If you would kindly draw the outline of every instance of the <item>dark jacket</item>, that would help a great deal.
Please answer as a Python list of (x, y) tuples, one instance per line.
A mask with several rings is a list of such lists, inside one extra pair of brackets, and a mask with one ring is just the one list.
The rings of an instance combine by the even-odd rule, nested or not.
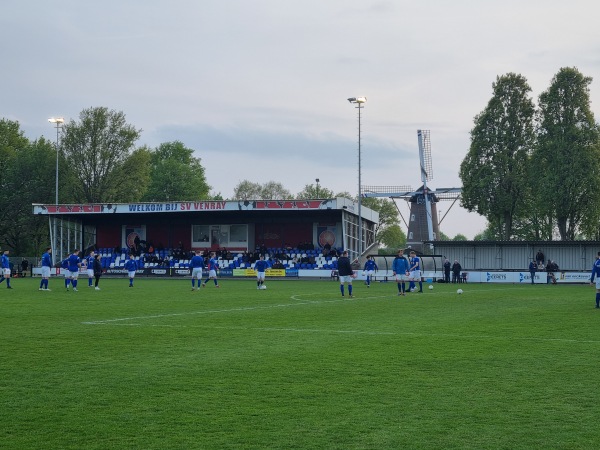
[(461, 274), (460, 273), (462, 269), (461, 265), (459, 263), (455, 263), (452, 265), (452, 269), (453, 273), (457, 274)]
[(338, 275), (341, 276), (348, 276), (353, 274), (353, 272), (349, 258), (345, 256), (343, 256), (338, 259)]
[(93, 266), (94, 275), (97, 276), (102, 274), (102, 267), (101, 263), (99, 259), (94, 259)]

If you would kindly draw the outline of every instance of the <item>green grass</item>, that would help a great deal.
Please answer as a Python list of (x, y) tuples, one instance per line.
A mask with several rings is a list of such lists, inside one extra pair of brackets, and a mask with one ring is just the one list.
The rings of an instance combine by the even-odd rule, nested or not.
[(221, 290), (211, 286), (191, 293), (189, 280), (136, 280), (136, 288), (128, 289), (126, 280), (102, 279), (100, 293), (87, 288), (85, 278), (78, 293), (64, 291), (61, 280), (51, 280), (51, 292), (38, 292), (39, 279), (14, 279), (12, 292), (0, 285), (0, 449), (93, 449), (128, 448), (151, 449), (400, 449), (521, 449), (544, 448), (579, 449), (596, 448), (600, 441), (599, 334), (600, 310), (594, 309), (594, 288), (578, 285), (462, 285), (465, 294), (457, 296), (456, 285), (435, 285), (435, 290), (397, 298), (395, 283), (374, 283), (369, 290), (361, 283), (355, 283), (355, 298), (342, 300), (335, 281), (267, 281), (267, 291), (257, 291), (253, 281), (221, 279)]

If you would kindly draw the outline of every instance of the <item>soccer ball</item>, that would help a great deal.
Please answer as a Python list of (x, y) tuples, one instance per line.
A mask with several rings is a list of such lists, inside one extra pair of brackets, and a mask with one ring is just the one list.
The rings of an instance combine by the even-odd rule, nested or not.
[(462, 294), (463, 292), (463, 290), (462, 289), (458, 289), (457, 292), (457, 294)]
[(266, 290), (267, 289), (266, 285), (261, 285), (260, 289), (262, 290)]
[(429, 285), (429, 289), (432, 290), (434, 289), (433, 285)]
[(410, 292), (415, 292), (415, 288), (411, 288), (413, 289), (410, 289)]

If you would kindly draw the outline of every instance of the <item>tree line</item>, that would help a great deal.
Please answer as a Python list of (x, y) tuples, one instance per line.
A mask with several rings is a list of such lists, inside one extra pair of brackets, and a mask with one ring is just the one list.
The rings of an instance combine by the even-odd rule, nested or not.
[(471, 141), (469, 150), (460, 167), (460, 175), (463, 185), (461, 203), (466, 209), (483, 215), (488, 220), (488, 227), (480, 238), (508, 240), (551, 240), (600, 239), (600, 197), (596, 189), (600, 179), (600, 129), (591, 110), (589, 90), (592, 78), (585, 76), (576, 68), (561, 68), (551, 81), (549, 88), (540, 94), (536, 106), (530, 95), (532, 89), (523, 75), (510, 73), (498, 77), (493, 85), (493, 94), (483, 111), (476, 116), (470, 135)]
[[(127, 123), (125, 113), (102, 107), (94, 107), (82, 110), (78, 118), (64, 123), (58, 130), (58, 141), (54, 142), (43, 137), (33, 140), (26, 138), (18, 122), (0, 118), (0, 184), (3, 194), (0, 198), (0, 245), (3, 249), (10, 248), (15, 255), (37, 255), (49, 244), (48, 217), (33, 216), (32, 203), (54, 204), (56, 196), (56, 165), (58, 159), (58, 200), (60, 204), (81, 203), (111, 203), (216, 200), (224, 200), (221, 194), (212, 192), (199, 157), (194, 156), (195, 151), (178, 141), (162, 143), (155, 148), (136, 145), (142, 131)], [(291, 199), (353, 197), (347, 192), (334, 193), (325, 187), (309, 184), (295, 196), (280, 183), (271, 181), (262, 185), (244, 179), (235, 188), (232, 200), (259, 199)], [(392, 201), (384, 199), (365, 199), (362, 204), (380, 212), (379, 241), (394, 248), (405, 242), (405, 236), (400, 228), (397, 211)]]

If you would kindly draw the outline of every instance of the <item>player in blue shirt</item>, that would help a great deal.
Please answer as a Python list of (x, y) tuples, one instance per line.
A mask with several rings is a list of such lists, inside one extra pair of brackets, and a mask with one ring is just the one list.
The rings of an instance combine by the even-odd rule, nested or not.
[(52, 263), (51, 259), (51, 255), (52, 251), (51, 247), (48, 247), (41, 257), (41, 261), (42, 279), (40, 283), (40, 288), (38, 290), (49, 291), (48, 285)]
[(410, 259), (409, 278), (411, 281), (411, 290), (413, 290), (415, 286), (415, 281), (419, 281), (419, 292), (423, 292), (422, 286), (422, 282), (420, 264), (420, 258), (416, 254), (416, 252), (412, 251), (410, 253)]
[(393, 274), (397, 283), (398, 293), (399, 296), (405, 296), (405, 281), (408, 275), (409, 264), (406, 258), (404, 257), (402, 248), (398, 252), (397, 257), (393, 261), (392, 266)]
[(600, 252), (598, 252), (598, 255), (592, 269), (590, 281), (590, 284), (593, 284), (595, 279), (596, 291), (596, 308), (600, 308)]
[(95, 253), (93, 250), (89, 252), (89, 255), (85, 258), (85, 262), (88, 278), (88, 287), (93, 287), (94, 273), (94, 267)]
[(71, 276), (68, 267), (69, 269), (69, 260), (67, 256), (61, 263), (61, 270), (64, 275), (65, 283), (65, 287), (68, 291), (71, 280)]
[(129, 282), (129, 287), (133, 287), (133, 283), (135, 275), (137, 268), (137, 263), (133, 254), (130, 254), (128, 260), (124, 263), (125, 268), (128, 272)]
[(70, 273), (71, 284), (73, 287), (73, 291), (77, 292), (78, 291), (77, 287), (78, 281), (79, 270), (81, 267), (80, 251), (76, 248), (68, 258), (68, 269)]
[(374, 275), (375, 273), (378, 269), (378, 267), (374, 260), (371, 256), (367, 256), (367, 259), (364, 266), (363, 271), (366, 275), (366, 283), (368, 288), (370, 287), (371, 279)]
[(190, 266), (192, 270), (191, 274), (192, 276), (191, 283), (192, 281), (192, 291), (196, 290), (195, 283), (198, 279), (198, 287), (200, 287), (202, 276), (202, 272), (204, 268), (204, 259), (201, 255), (200, 250), (196, 250), (195, 255), (191, 258), (190, 262)]
[(217, 277), (218, 263), (215, 252), (211, 252), (210, 259), (208, 262), (209, 275), (207, 279), (202, 283), (202, 287), (205, 287), (207, 282), (210, 280), (208, 279), (213, 279), (216, 288), (219, 288)]
[(11, 273), (9, 256), (9, 250), (5, 250), (1, 258), (2, 273), (2, 277), (0, 279), (0, 283), (1, 283), (6, 279), (8, 289), (13, 289), (10, 285), (10, 279)]
[(263, 291), (267, 287), (264, 285), (266, 269), (270, 266), (268, 264), (264, 259), (264, 255), (260, 255), (260, 259), (256, 262), (254, 268), (257, 273), (257, 289), (262, 289)]

